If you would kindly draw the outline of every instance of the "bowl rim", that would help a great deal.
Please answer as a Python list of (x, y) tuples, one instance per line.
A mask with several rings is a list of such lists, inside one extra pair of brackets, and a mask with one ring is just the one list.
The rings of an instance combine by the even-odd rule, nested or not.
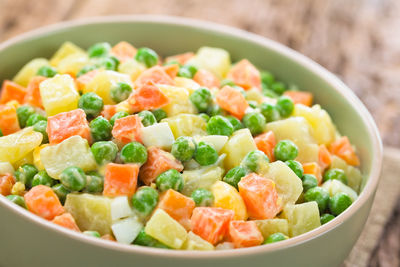
[(169, 250), (123, 244), (86, 236), (68, 229), (58, 226), (8, 201), (4, 196), (0, 195), (0, 204), (7, 208), (22, 219), (27, 219), (38, 226), (88, 244), (121, 252), (136, 253), (149, 256), (161, 256), (167, 258), (188, 258), (195, 259), (208, 258), (239, 257), (281, 250), (302, 244), (328, 232), (339, 226), (348, 219), (367, 202), (369, 198), (374, 196), (379, 180), (382, 164), (382, 157), (383, 149), (378, 129), (371, 115), (367, 109), (352, 91), (340, 79), (320, 65), (307, 57), (294, 50), (268, 38), (233, 27), (203, 20), (165, 15), (112, 15), (86, 18), (62, 22), (38, 28), (16, 36), (0, 43), (0, 51), (20, 42), (27, 41), (45, 36), (65, 29), (94, 24), (113, 23), (149, 23), (188, 27), (230, 36), (234, 38), (244, 39), (267, 48), (296, 62), (315, 74), (333, 87), (342, 97), (347, 98), (361, 118), (371, 137), (374, 158), (368, 180), (363, 190), (355, 202), (345, 211), (333, 220), (311, 231), (284, 241), (263, 246), (259, 246), (247, 248), (210, 251), (189, 251)]

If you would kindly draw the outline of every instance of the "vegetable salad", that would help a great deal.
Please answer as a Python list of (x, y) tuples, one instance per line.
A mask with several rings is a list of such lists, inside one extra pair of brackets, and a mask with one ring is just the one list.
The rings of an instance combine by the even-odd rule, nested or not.
[(317, 104), (313, 104), (313, 94), (277, 80), (269, 71), (260, 70), (245, 58), (232, 64), (229, 53), (222, 48), (202, 47), (196, 53), (188, 52), (163, 59), (152, 49), (144, 47), (137, 49), (125, 41), (112, 46), (106, 42), (94, 44), (86, 51), (67, 41), (50, 59), (36, 58), (27, 63), (14, 78), (3, 82), (0, 99), (0, 193), (12, 202), (53, 223), (90, 236), (128, 244), (168, 249), (193, 250), (229, 249), (263, 245), (288, 239), (310, 231), (333, 219), (344, 211), (355, 201), (360, 190), (362, 175), (357, 167), (360, 162), (348, 138), (339, 134), (328, 113)]

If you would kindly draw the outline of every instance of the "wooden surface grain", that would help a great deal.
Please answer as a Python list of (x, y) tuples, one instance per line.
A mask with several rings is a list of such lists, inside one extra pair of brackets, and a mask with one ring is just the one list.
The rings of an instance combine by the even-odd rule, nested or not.
[[(371, 112), (376, 121), (385, 145), (400, 148), (400, 0), (218, 0), (60, 0), (0, 0), (0, 42), (26, 31), (61, 21), (86, 17), (119, 14), (164, 14), (203, 19), (233, 26), (262, 35), (282, 43), (308, 56), (340, 77), (359, 97)], [(400, 159), (398, 150), (391, 150), (385, 156), (384, 175), (385, 186), (378, 189), (376, 201), (365, 231), (345, 264), (347, 266), (399, 266), (400, 244), (400, 208), (397, 191), (389, 190), (400, 186), (400, 180), (396, 176), (400, 169), (397, 163)], [(381, 209), (382, 204), (387, 209)]]

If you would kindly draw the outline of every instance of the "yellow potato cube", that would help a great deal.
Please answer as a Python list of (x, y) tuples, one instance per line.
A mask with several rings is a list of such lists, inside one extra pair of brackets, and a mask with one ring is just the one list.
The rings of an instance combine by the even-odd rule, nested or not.
[(133, 83), (145, 69), (146, 71), (146, 67), (142, 64), (133, 59), (132, 59), (121, 63), (118, 67), (118, 72), (129, 75), (130, 78)]
[(181, 87), (177, 87), (168, 85), (157, 85), (160, 90), (167, 96), (169, 100), (169, 104), (161, 108), (166, 112), (169, 117), (185, 113), (192, 114), (198, 113), (196, 109), (193, 105), (189, 98), (189, 90), (185, 88)]
[(175, 138), (182, 136), (187, 136), (206, 135), (206, 124), (205, 120), (198, 116), (190, 114), (181, 114), (175, 116), (163, 119), (162, 122), (166, 122), (168, 123)]
[(287, 236), (289, 235), (289, 228), (288, 221), (285, 219), (281, 219), (277, 218), (275, 219), (255, 220), (255, 222), (258, 228), (262, 234), (264, 238), (264, 240), (266, 239), (272, 234), (280, 232)]
[(33, 151), (30, 151), (30, 152), (26, 154), (23, 158), (13, 163), (13, 167), (16, 169), (17, 169), (21, 166), (25, 164), (33, 164)]
[(359, 169), (347, 164), (344, 160), (334, 155), (332, 158), (332, 162), (331, 163), (330, 168), (336, 168), (341, 169), (345, 172), (348, 182), (348, 186), (352, 188), (356, 193), (360, 193), (360, 188), (363, 181), (363, 177)]
[(41, 163), (40, 152), (41, 150), (46, 147), (50, 145), (48, 144), (44, 144), (37, 147), (33, 150), (33, 163), (39, 171), (40, 170), (44, 170), (44, 166), (42, 162)]
[(290, 204), (286, 206), (283, 211), (281, 217), (286, 218), (289, 224), (289, 236), (292, 237), (297, 236), (312, 230), (320, 226), (321, 226), (320, 220), (320, 216), (317, 202), (313, 201), (294, 205)]
[(88, 57), (86, 53), (75, 53), (70, 55), (69, 55), (64, 58), (60, 60), (57, 66), (57, 69), (59, 73), (66, 73), (76, 75), (82, 68), (90, 63)]
[(213, 206), (216, 207), (227, 209), (234, 211), (235, 215), (234, 220), (245, 220), (248, 218), (247, 211), (245, 204), (238, 191), (232, 186), (222, 181), (217, 181), (212, 185), (211, 190), (214, 196), (214, 201)]
[(49, 64), (48, 60), (44, 58), (35, 58), (30, 61), (25, 65), (21, 69), (14, 77), (13, 80), (14, 82), (19, 84), (22, 86), (26, 87), (33, 76), (37, 76), (36, 75), (39, 69), (43, 66), (48, 66)]
[(191, 79), (182, 77), (175, 77), (174, 80), (177, 87), (181, 87), (186, 89), (189, 91), (189, 95), (190, 95), (197, 89), (201, 87), (198, 83)]
[(253, 88), (251, 89), (246, 91), (246, 100), (251, 101), (255, 101), (260, 104), (264, 101), (265, 97), (258, 89)]
[(216, 75), (220, 79), (225, 78), (225, 77), (229, 70), (231, 66), (231, 62), (229, 53), (225, 50), (220, 48), (206, 47), (201, 47), (197, 52), (194, 58), (187, 62), (195, 65), (200, 68), (203, 68), (211, 72)]
[(221, 180), (224, 173), (224, 169), (220, 167), (216, 166), (208, 167), (200, 167), (199, 169), (191, 170), (184, 170), (182, 176), (184, 180), (184, 187), (182, 193), (188, 196), (190, 196), (195, 189), (202, 188), (209, 190), (214, 183)]
[(356, 192), (351, 188), (340, 181), (335, 179), (332, 179), (327, 181), (321, 186), (328, 191), (331, 197), (340, 192), (345, 193), (350, 197), (353, 202), (357, 199), (358, 196)]
[(11, 163), (7, 162), (0, 162), (0, 175), (2, 175), (8, 173), (12, 174), (13, 175), (15, 171), (14, 172), (14, 168)]
[(187, 238), (184, 243), (182, 247), (183, 250), (200, 250), (205, 251), (214, 250), (214, 246), (210, 243), (206, 241), (199, 236), (190, 231), (187, 236)]
[(66, 42), (61, 45), (61, 46), (55, 53), (50, 60), (50, 64), (55, 67), (57, 67), (60, 61), (69, 56), (76, 53), (85, 54), (86, 52), (82, 49), (74, 44), (70, 42)]

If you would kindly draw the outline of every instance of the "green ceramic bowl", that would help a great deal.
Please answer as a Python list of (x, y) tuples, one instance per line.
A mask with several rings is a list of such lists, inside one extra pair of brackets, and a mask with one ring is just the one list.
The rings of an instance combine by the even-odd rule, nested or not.
[(337, 78), (322, 67), (298, 53), (277, 43), (259, 36), (236, 29), (207, 22), (172, 17), (154, 16), (118, 16), (68, 22), (44, 28), (18, 36), (0, 45), (0, 81), (12, 77), (26, 62), (35, 57), (49, 57), (65, 41), (69, 40), (85, 48), (96, 42), (103, 41), (114, 43), (123, 40), (133, 43), (136, 47), (149, 46), (164, 56), (187, 51), (195, 51), (202, 46), (222, 47), (230, 52), (233, 60), (247, 58), (257, 66), (271, 71), (285, 82), (297, 84), (301, 88), (311, 91), (315, 96), (316, 101), (328, 110), (341, 133), (348, 135), (353, 144), (357, 146), (362, 163), (361, 167), (365, 178), (365, 186), (361, 194), (352, 206), (334, 220), (312, 231), (288, 240), (273, 244), (244, 249), (208, 252), (163, 250), (119, 244), (89, 237), (61, 228), (18, 207), (0, 196), (0, 266), (7, 266), (151, 266), (202, 266), (234, 267), (239, 266), (339, 266), (349, 253), (359, 236), (371, 208), (378, 182), (382, 160), (382, 146), (376, 126), (370, 114), (353, 92)]

